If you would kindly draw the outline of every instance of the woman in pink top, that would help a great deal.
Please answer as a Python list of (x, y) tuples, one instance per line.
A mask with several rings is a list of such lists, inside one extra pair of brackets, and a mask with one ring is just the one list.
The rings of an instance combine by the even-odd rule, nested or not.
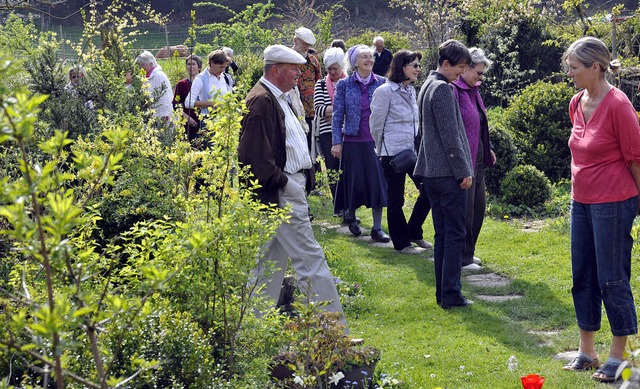
[[(563, 55), (563, 60), (568, 66), (568, 75), (581, 91), (572, 98), (569, 109), (573, 127), (569, 142), (572, 155), (571, 171), (572, 175), (571, 252), (573, 285), (572, 292), (577, 320), (580, 331), (579, 355), (563, 368), (567, 370), (579, 370), (599, 369), (591, 376), (598, 381), (610, 382), (615, 380), (615, 372), (622, 362), (627, 336), (637, 334), (637, 321), (633, 297), (630, 285), (632, 238), (630, 232), (639, 206), (638, 197), (640, 182), (640, 128), (635, 110), (625, 94), (610, 84), (605, 77), (607, 70), (617, 70), (619, 62), (612, 62), (607, 48), (598, 38), (584, 37), (573, 43)], [(600, 329), (603, 302), (605, 307), (613, 337), (607, 361), (601, 367), (594, 347), (595, 332)]]

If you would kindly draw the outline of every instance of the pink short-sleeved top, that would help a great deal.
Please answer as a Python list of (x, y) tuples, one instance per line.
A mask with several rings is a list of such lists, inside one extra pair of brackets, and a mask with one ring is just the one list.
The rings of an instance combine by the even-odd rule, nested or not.
[(622, 201), (638, 195), (638, 190), (630, 170), (630, 164), (634, 161), (640, 165), (640, 128), (636, 112), (626, 95), (615, 87), (610, 90), (591, 115), (588, 123), (584, 123), (584, 117), (579, 101), (582, 96), (583, 90), (571, 99), (569, 111), (573, 127), (568, 143), (571, 151), (572, 199), (578, 202), (588, 204)]

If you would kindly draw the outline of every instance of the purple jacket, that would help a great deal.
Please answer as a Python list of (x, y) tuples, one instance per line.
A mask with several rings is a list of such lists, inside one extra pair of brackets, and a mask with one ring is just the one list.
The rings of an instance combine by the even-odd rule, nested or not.
[(489, 167), (494, 165), (490, 155), (491, 146), (489, 138), (487, 114), (484, 104), (478, 90), (479, 83), (473, 87), (468, 86), (462, 79), (457, 79), (451, 83), (457, 101), (459, 105), (469, 143), (473, 165), (475, 170), (478, 152), (479, 140), (481, 140), (483, 145), (484, 165)]
[[(362, 92), (354, 74), (346, 78), (339, 80), (337, 84), (334, 99), (334, 104), (332, 122), (332, 145), (342, 144), (343, 135), (352, 136), (358, 136), (360, 131), (360, 126), (362, 110)], [(386, 82), (386, 78), (374, 75), (375, 79), (368, 85), (368, 99), (370, 104), (374, 92), (378, 87)]]

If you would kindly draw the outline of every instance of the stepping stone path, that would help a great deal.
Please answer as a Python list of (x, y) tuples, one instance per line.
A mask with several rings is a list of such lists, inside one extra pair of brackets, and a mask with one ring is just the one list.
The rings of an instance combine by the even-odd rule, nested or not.
[[(468, 283), (478, 287), (489, 288), (501, 287), (509, 285), (513, 280), (505, 276), (495, 273), (466, 274), (469, 272), (463, 272), (463, 275)], [(518, 294), (501, 295), (485, 294), (479, 294), (475, 297), (480, 300), (493, 303), (498, 303), (522, 298), (525, 296)], [(384, 243), (372, 241), (370, 237), (370, 230), (362, 227), (362, 235), (353, 239), (361, 241), (370, 242), (372, 246), (384, 248), (393, 248), (392, 242)], [(351, 235), (348, 226), (325, 223), (318, 224), (323, 228), (335, 229), (339, 233), (346, 235)], [(432, 256), (427, 259), (433, 261)], [(424, 250), (431, 252), (430, 250)]]
[[(512, 281), (509, 277), (495, 273), (488, 273), (463, 271), (462, 274), (467, 283), (477, 287), (488, 288), (492, 288), (508, 286)], [(499, 303), (523, 298), (524, 296), (520, 294), (497, 295), (488, 293), (486, 294), (478, 294), (474, 297), (479, 300), (491, 303)], [(540, 347), (553, 347), (553, 342), (551, 338), (558, 335), (558, 331), (532, 331), (528, 332), (541, 338)], [(392, 242), (385, 243), (375, 242), (370, 239), (370, 230), (362, 228), (362, 235), (354, 239), (371, 243), (374, 247), (393, 248)], [(540, 221), (534, 221), (523, 224), (522, 232), (532, 233), (539, 232), (544, 226), (544, 222)], [(328, 223), (319, 223), (320, 228), (334, 229), (339, 233), (347, 235), (351, 235), (348, 226)], [(578, 351), (566, 351), (555, 355), (553, 359), (569, 362), (578, 355)], [(620, 386), (620, 382), (610, 386), (615, 389)], [(433, 257), (429, 257), (428, 260), (433, 261)]]

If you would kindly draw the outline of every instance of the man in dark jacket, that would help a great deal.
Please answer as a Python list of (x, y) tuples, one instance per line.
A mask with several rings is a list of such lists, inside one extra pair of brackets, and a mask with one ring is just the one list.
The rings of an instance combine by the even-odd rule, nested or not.
[(374, 74), (381, 76), (385, 76), (389, 69), (393, 58), (393, 55), (390, 50), (386, 49), (384, 45), (384, 39), (380, 36), (376, 36), (373, 40), (373, 44), (375, 48), (374, 52), (374, 56), (375, 62), (372, 70)]
[(281, 45), (266, 47), (264, 54), (264, 75), (247, 95), (246, 104), (249, 111), (242, 121), (242, 129), (237, 158), (242, 165), (249, 166), (252, 174), (261, 186), (257, 191), (257, 197), (264, 203), (282, 207), (291, 206), (290, 218), (277, 229), (276, 234), (265, 246), (264, 254), (252, 272), (251, 281), (266, 285), (263, 291), (275, 303), (279, 296), (289, 257), (297, 274), (298, 288), (312, 301), (325, 301), (329, 303), (323, 309), (340, 314), (340, 319), (347, 333), (346, 321), (333, 278), (327, 264), (323, 251), (315, 239), (308, 215), (308, 205), (305, 192), (305, 176), (302, 170), (311, 168), (312, 163), (306, 143), (306, 136), (299, 119), (292, 110), (289, 93), (302, 73), (297, 65), (306, 63), (306, 59), (292, 49)]

